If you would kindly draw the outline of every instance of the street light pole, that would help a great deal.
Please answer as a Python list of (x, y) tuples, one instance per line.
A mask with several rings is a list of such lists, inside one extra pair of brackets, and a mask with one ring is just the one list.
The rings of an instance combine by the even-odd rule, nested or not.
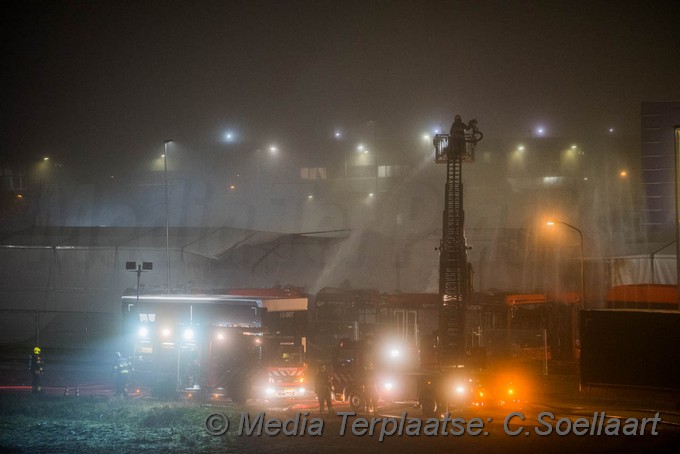
[(548, 221), (547, 225), (561, 224), (566, 226), (574, 230), (579, 234), (580, 242), (580, 295), (582, 304), (584, 309), (586, 308), (585, 297), (585, 290), (584, 267), (584, 242), (583, 235), (582, 231), (578, 228), (568, 223), (561, 221)]
[(168, 144), (172, 142), (172, 140), (164, 140), (164, 181), (165, 203), (165, 219), (166, 253), (166, 260), (167, 280), (166, 284), (168, 293), (170, 290), (170, 270), (169, 247), (169, 232), (168, 199), (168, 179), (167, 172)]

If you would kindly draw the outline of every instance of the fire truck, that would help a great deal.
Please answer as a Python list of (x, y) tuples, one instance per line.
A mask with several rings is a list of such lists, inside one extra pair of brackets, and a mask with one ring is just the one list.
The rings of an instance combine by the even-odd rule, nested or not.
[(305, 361), (307, 298), (300, 293), (279, 289), (231, 289), (175, 293), (163, 291), (140, 294), (129, 290), (122, 298), (123, 325), (126, 336), (127, 353), (133, 358), (135, 388), (145, 388), (160, 396), (183, 395), (187, 397), (217, 398), (228, 397), (240, 405), (253, 398), (267, 399), (304, 396), (306, 392)]
[(433, 141), (436, 162), (446, 164), (445, 204), (443, 215), (442, 237), (439, 249), (439, 292), (437, 304), (434, 308), (435, 329), (420, 336), (417, 354), (409, 354), (408, 350), (385, 341), (382, 335), (375, 340), (365, 339), (341, 340), (334, 351), (332, 363), (337, 396), (350, 402), (351, 407), (358, 411), (365, 407), (371, 393), (373, 400), (416, 400), (426, 417), (439, 415), (453, 408), (484, 404), (493, 401), (500, 403), (515, 401), (516, 388), (513, 376), (489, 375), (480, 371), (486, 366), (484, 349), (473, 343), (469, 323), (473, 301), (471, 265), (467, 261), (467, 247), (464, 231), (462, 164), (474, 161), (475, 145), (483, 138), (474, 119), (465, 125), (458, 115), (449, 134), (438, 134)]
[[(390, 403), (396, 401), (412, 401), (417, 399), (418, 381), (421, 374), (418, 365), (418, 350), (413, 346), (394, 338), (387, 341), (375, 340), (370, 336), (361, 340), (342, 339), (333, 351), (332, 358), (332, 368), (335, 399), (348, 402), (352, 410), (358, 412), (375, 410), (379, 401)], [(368, 408), (370, 403), (375, 408)]]
[[(474, 366), (470, 353), (466, 321), (471, 295), (471, 267), (467, 260), (467, 246), (464, 234), (462, 163), (473, 161), (476, 143), (483, 138), (474, 119), (465, 125), (458, 115), (449, 134), (438, 134), (434, 139), (435, 161), (447, 165), (442, 237), (439, 249), (439, 293), (434, 311), (436, 321), (434, 331), (420, 337), (419, 354), (407, 359), (402, 354), (403, 348), (389, 346), (381, 332), (374, 341), (366, 337), (359, 339), (360, 326), (354, 322), (354, 339), (342, 339), (333, 351), (332, 362), (336, 397), (347, 400), (354, 409), (365, 408), (370, 393), (375, 400), (416, 399), (426, 416), (433, 416), (448, 410), (450, 404), (468, 400), (475, 387), (469, 372)], [(383, 312), (380, 301), (376, 302), (372, 298), (351, 302), (352, 309), (360, 308), (365, 319), (366, 313), (375, 314), (375, 321), (378, 326)], [(343, 299), (334, 295), (333, 300), (348, 305)], [(317, 300), (317, 311), (324, 309)], [(326, 307), (331, 301), (321, 300)], [(349, 320), (342, 320), (349, 327)]]

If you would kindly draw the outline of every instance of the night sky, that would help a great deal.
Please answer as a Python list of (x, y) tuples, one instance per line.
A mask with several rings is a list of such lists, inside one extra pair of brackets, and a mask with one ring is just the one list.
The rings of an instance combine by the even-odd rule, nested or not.
[(456, 113), (478, 118), (486, 137), (523, 137), (540, 124), (553, 136), (588, 137), (614, 127), (620, 134), (638, 138), (640, 102), (680, 100), (680, 1), (601, 2), (504, 1), (337, 1), (30, 1), (2, 2), (3, 39), (2, 130), (1, 154), (7, 161), (38, 159), (45, 154), (82, 166), (128, 163), (162, 150), (164, 138), (194, 142), (218, 142), (228, 129), (244, 142), (275, 142), (316, 149), (337, 129), (359, 131), (369, 121), (375, 121), (376, 136), (415, 137), (438, 126), (447, 129)]

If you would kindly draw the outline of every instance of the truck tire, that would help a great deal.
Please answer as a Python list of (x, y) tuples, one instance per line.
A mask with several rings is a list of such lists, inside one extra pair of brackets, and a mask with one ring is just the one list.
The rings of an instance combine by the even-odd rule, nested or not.
[(240, 406), (242, 406), (246, 403), (247, 399), (247, 395), (244, 388), (241, 386), (234, 386), (229, 388), (229, 396), (234, 403)]
[(350, 409), (354, 412), (362, 412), (366, 410), (366, 400), (362, 393), (354, 392), (350, 392), (349, 397), (349, 403)]
[(420, 399), (420, 405), (424, 416), (428, 418), (435, 417), (437, 416), (438, 406), (439, 408), (438, 402), (432, 396), (426, 396)]
[(176, 400), (181, 396), (176, 387), (176, 384), (174, 380), (163, 377), (156, 380), (156, 382), (152, 385), (151, 392), (154, 397), (164, 400)]

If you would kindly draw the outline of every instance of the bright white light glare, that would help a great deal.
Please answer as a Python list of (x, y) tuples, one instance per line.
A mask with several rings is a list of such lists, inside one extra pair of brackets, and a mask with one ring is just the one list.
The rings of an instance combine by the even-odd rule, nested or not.
[(186, 340), (190, 340), (194, 338), (194, 332), (192, 329), (188, 328), (184, 330), (183, 337)]
[(141, 327), (140, 327), (138, 331), (138, 335), (139, 337), (144, 338), (148, 336), (148, 328), (143, 326)]
[(613, 128), (609, 128), (608, 132), (611, 133), (612, 133), (616, 130)]
[(369, 193), (368, 196), (370, 197), (374, 197), (374, 193)]
[(385, 389), (389, 391), (393, 389), (394, 386), (393, 383), (389, 382), (386, 382), (384, 385)]
[(44, 161), (48, 161), (50, 158), (46, 156), (46, 157), (43, 158)]
[(275, 146), (270, 146), (269, 151), (272, 153), (276, 153), (278, 152), (278, 148)]
[(400, 352), (399, 350), (395, 348), (396, 349), (391, 349), (390, 353), (390, 357), (395, 358), (400, 356)]
[(275, 389), (270, 387), (268, 387), (267, 389), (266, 387), (265, 393), (268, 395), (273, 395), (275, 393)]
[(163, 328), (161, 332), (162, 336), (165, 337), (169, 337), (171, 333), (171, 330), (168, 328)]
[(341, 134), (342, 135), (340, 131), (335, 131), (334, 136), (337, 139), (341, 138)]
[(423, 134), (422, 138), (424, 139), (422, 140), (429, 141), (430, 139), (430, 135), (428, 134)]
[(456, 390), (456, 393), (461, 394), (463, 394), (465, 392), (465, 388), (462, 386), (457, 386), (455, 390)]
[(516, 148), (520, 151), (522, 151), (526, 148), (522, 145), (520, 145)]
[(232, 141), (234, 138), (234, 134), (231, 132), (229, 131), (224, 133), (224, 139), (227, 141)]
[(305, 388), (302, 387), (298, 389), (298, 393), (302, 395), (303, 393), (304, 395), (306, 391)]
[(365, 152), (365, 148), (363, 144), (359, 144), (357, 147), (357, 151), (361, 152)]
[(220, 332), (220, 333), (217, 334), (216, 338), (219, 340), (224, 340), (225, 338), (224, 334)]
[(558, 176), (546, 176), (542, 178), (542, 180), (543, 184), (547, 186), (553, 186), (562, 184), (564, 180), (564, 177)]
[(308, 195), (307, 199), (308, 198), (309, 199), (313, 199), (313, 195)]
[(571, 145), (570, 149), (571, 147), (571, 149), (575, 149), (578, 147), (575, 145)]

